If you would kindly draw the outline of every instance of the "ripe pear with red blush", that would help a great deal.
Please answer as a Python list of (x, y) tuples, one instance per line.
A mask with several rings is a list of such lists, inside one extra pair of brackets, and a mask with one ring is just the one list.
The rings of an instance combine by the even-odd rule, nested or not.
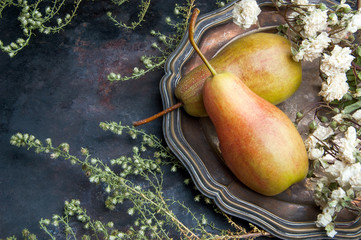
[[(256, 94), (234, 74), (230, 72), (217, 73), (200, 51), (193, 40), (191, 40), (192, 45), (205, 63), (212, 75), (205, 82), (203, 90), (203, 100), (206, 111), (215, 127), (220, 144), (222, 158), (228, 167), (241, 182), (258, 193), (268, 196), (272, 196), (281, 193), (292, 185), (304, 179), (308, 171), (308, 156), (302, 138), (292, 122), (283, 112), (274, 105), (260, 97)], [(192, 27), (199, 10), (195, 10), (190, 25)]]

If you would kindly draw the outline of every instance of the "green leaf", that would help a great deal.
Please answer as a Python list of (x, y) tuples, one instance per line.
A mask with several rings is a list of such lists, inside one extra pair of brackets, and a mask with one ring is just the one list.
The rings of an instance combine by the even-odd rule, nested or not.
[(349, 114), (354, 111), (360, 108), (361, 108), (361, 100), (358, 101), (352, 104), (345, 107), (343, 111), (345, 114)]

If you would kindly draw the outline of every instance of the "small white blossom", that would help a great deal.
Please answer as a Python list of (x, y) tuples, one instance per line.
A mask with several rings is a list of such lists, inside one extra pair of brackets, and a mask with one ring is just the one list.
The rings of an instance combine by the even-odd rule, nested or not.
[(331, 230), (327, 232), (327, 235), (332, 238), (337, 234), (337, 233), (333, 227)]
[(353, 166), (351, 167), (354, 174), (350, 177), (349, 182), (350, 186), (356, 191), (360, 193), (361, 191), (361, 165), (359, 162), (351, 165)]
[(242, 0), (234, 5), (233, 14), (233, 22), (237, 25), (243, 28), (249, 28), (249, 27), (257, 22), (258, 16), (261, 12), (261, 10), (255, 0)]
[(349, 127), (345, 134), (345, 137), (340, 139), (339, 150), (339, 158), (349, 163), (355, 163), (356, 159), (354, 155), (354, 154), (357, 150), (356, 148), (359, 143), (359, 140), (357, 139), (356, 130), (353, 126)]
[(326, 206), (323, 210), (321, 214), (319, 214), (317, 218), (316, 225), (320, 227), (325, 227), (330, 223), (332, 222), (332, 218), (335, 212), (335, 209), (331, 207)]
[(325, 54), (324, 53), (323, 59), (322, 59), (320, 68), (322, 72), (328, 76), (332, 76), (337, 73), (344, 72), (345, 72), (349, 69), (354, 58), (355, 57), (351, 55), (351, 49), (348, 47), (343, 48), (337, 45), (336, 45), (334, 49), (332, 50), (331, 55)]
[(331, 199), (334, 200), (340, 201), (346, 196), (346, 192), (340, 187), (339, 188), (332, 191), (331, 195)]
[(329, 25), (335, 25), (339, 23), (339, 20), (336, 14), (335, 13), (331, 13), (329, 16), (329, 22), (328, 20)]
[(308, 5), (309, 4), (308, 0), (293, 0), (291, 1), (293, 4), (300, 5)]
[(361, 30), (361, 12), (357, 12), (351, 19), (347, 27), (347, 31), (352, 32), (350, 33), (354, 33), (357, 32), (360, 28)]
[[(326, 154), (320, 159), (322, 164), (322, 162), (326, 162), (325, 163), (331, 162), (335, 162), (335, 157), (330, 154)], [(326, 167), (325, 165), (324, 167)]]
[(305, 39), (301, 43), (299, 51), (293, 58), (297, 61), (303, 60), (308, 61), (312, 61), (317, 58), (321, 57), (321, 55), (324, 49), (327, 48), (331, 40), (326, 32), (323, 32), (320, 34), (315, 38)]
[(333, 128), (329, 127), (318, 126), (318, 127), (305, 141), (305, 145), (307, 149), (315, 148), (318, 142), (326, 139), (332, 135), (334, 134)]
[(361, 120), (361, 109), (358, 110), (352, 114), (352, 118), (358, 122), (360, 122)]
[(332, 117), (332, 121), (333, 120), (340, 124), (343, 122), (343, 114), (341, 113), (337, 114), (336, 115)]
[(305, 15), (303, 18), (304, 26), (304, 33), (306, 37), (313, 37), (319, 32), (325, 31), (327, 28), (328, 24), (327, 22), (328, 18), (327, 11), (322, 10), (317, 8), (313, 8), (315, 9), (312, 9), (309, 15)]
[(347, 83), (347, 78), (345, 73), (337, 73), (327, 78), (327, 82), (323, 82), (322, 85), (321, 92), (320, 90), (319, 95), (323, 97), (324, 101), (329, 102), (333, 101), (334, 100), (341, 100), (343, 96), (347, 93), (349, 89), (349, 85)]
[(361, 165), (358, 161), (358, 163), (350, 164), (345, 165), (338, 178), (336, 179), (340, 186), (345, 188), (349, 187), (353, 187), (355, 189), (360, 189), (361, 187)]
[(322, 148), (312, 148), (308, 150), (308, 158), (311, 160), (316, 160), (322, 157), (324, 153), (324, 149)]
[(350, 9), (351, 11), (351, 8), (349, 4), (346, 4), (346, 0), (342, 0), (339, 2), (341, 3), (337, 5), (336, 10), (338, 10), (342, 8), (345, 9)]
[(325, 173), (331, 174), (329, 175), (334, 179), (338, 178), (344, 170), (346, 166), (346, 164), (344, 162), (340, 161), (335, 161), (334, 164), (329, 165), (329, 167), (325, 168)]

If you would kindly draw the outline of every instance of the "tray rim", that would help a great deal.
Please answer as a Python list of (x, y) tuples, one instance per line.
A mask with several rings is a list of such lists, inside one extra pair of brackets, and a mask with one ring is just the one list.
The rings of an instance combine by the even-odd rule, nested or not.
[[(181, 129), (181, 108), (163, 116), (163, 135), (168, 146), (175, 155), (182, 163), (190, 174), (193, 181), (200, 192), (206, 196), (214, 200), (217, 206), (223, 211), (233, 216), (238, 217), (259, 226), (277, 237), (287, 239), (333, 239), (328, 237), (323, 229), (317, 227), (314, 221), (310, 222), (295, 222), (284, 219), (256, 205), (235, 197), (230, 193), (226, 186), (221, 185), (214, 180), (209, 172), (205, 171), (205, 175), (201, 172), (201, 168), (205, 168), (203, 162), (187, 141)], [(165, 73), (160, 82), (159, 87), (164, 108), (168, 108), (177, 102), (174, 93), (175, 86), (179, 79), (181, 73), (176, 69), (181, 69), (185, 61), (191, 57), (194, 51), (188, 42), (188, 33), (186, 33), (178, 46), (172, 54), (167, 59), (164, 69)], [(225, 6), (212, 12), (201, 15), (196, 22), (194, 37), (196, 43), (208, 29), (226, 22), (232, 18), (232, 12), (235, 0)], [(337, 239), (357, 239), (361, 237), (361, 223), (359, 226), (352, 228), (340, 228), (336, 227), (337, 235)], [(271, 6), (273, 2), (266, 0), (258, 0), (259, 6)], [(336, 2), (327, 0), (323, 0), (328, 5)], [(251, 31), (259, 31), (259, 28)]]

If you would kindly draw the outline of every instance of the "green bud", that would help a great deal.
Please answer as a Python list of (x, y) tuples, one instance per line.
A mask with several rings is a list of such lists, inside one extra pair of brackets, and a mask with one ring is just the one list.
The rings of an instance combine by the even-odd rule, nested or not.
[(166, 23), (171, 23), (171, 18), (170, 17), (166, 17), (165, 20)]
[(339, 128), (339, 129), (341, 132), (345, 132), (347, 130), (347, 126), (345, 125), (341, 125)]
[(320, 3), (322, 4), (319, 4), (319, 9), (323, 10), (327, 10), (328, 9), (326, 5), (324, 3)]
[(297, 119), (299, 119), (303, 117), (304, 116), (302, 112), (297, 112), (296, 115)]
[(336, 129), (338, 124), (336, 121), (332, 121), (330, 124), (330, 126), (332, 129)]
[(352, 9), (348, 6), (347, 6), (343, 8), (343, 12), (346, 13), (350, 13)]
[(329, 121), (329, 119), (325, 116), (321, 116), (320, 118), (321, 122), (324, 122), (325, 123)]
[(166, 40), (166, 36), (162, 35), (160, 37), (159, 35), (159, 40), (163, 42), (167, 41)]
[(88, 149), (82, 147), (81, 150), (81, 154), (84, 155), (88, 155), (89, 153)]
[(175, 16), (176, 15), (180, 14), (180, 12), (178, 8), (175, 8), (174, 11)]
[(108, 222), (107, 225), (109, 228), (113, 228), (114, 227), (114, 223), (112, 222)]
[(316, 122), (316, 120), (315, 122), (314, 120), (310, 122), (308, 126), (311, 131), (316, 130), (318, 126)]
[(343, 97), (343, 100), (348, 101), (352, 100), (353, 99), (351, 95), (347, 93), (347, 95), (346, 93)]
[(341, 112), (340, 111), (339, 108), (335, 108), (334, 107), (333, 112), (337, 114)]

